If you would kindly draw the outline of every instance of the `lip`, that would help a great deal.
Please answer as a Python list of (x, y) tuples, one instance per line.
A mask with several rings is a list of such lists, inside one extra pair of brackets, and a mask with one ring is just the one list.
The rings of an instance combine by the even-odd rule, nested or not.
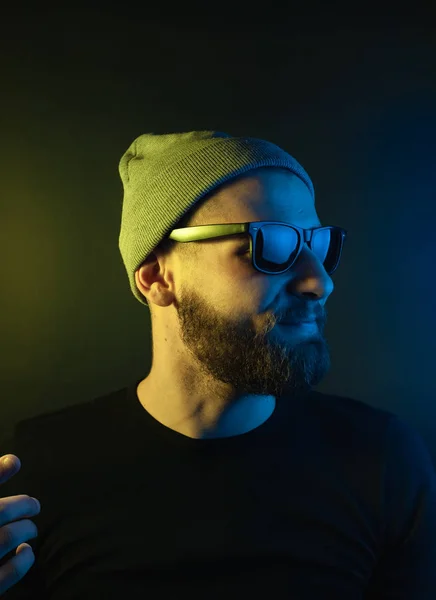
[(295, 325), (293, 326), (304, 324), (309, 324), (316, 323), (316, 320), (314, 319), (310, 320), (298, 321), (291, 322), (287, 322), (283, 321), (279, 323), (282, 325)]

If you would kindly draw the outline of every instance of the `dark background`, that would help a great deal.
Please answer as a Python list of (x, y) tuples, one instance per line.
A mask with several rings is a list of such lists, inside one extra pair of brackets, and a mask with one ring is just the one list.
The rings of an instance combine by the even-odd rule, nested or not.
[(149, 311), (132, 296), (118, 247), (122, 200), (118, 161), (137, 135), (211, 129), (271, 140), (296, 157), (310, 174), (315, 185), (317, 210), (323, 224), (340, 225), (349, 231), (341, 265), (333, 276), (335, 290), (329, 299), (326, 335), (332, 352), (332, 369), (318, 390), (350, 396), (394, 412), (418, 429), (436, 460), (436, 360), (436, 233), (435, 176), (436, 34), (422, 13), (420, 19), (356, 19), (345, 26), (336, 15), (289, 15), (278, 10), (234, 16), (232, 12), (207, 15), (175, 14), (168, 5), (168, 16), (159, 18), (127, 5), (117, 11), (12, 8), (0, 27), (1, 109), (0, 249), (1, 253), (0, 336), (0, 439), (8, 438), (18, 420), (89, 399), (120, 388), (147, 374), (151, 364)]

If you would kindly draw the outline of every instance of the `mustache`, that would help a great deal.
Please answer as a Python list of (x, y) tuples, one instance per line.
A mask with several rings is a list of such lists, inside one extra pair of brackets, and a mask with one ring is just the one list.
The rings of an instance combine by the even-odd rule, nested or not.
[(276, 323), (286, 322), (289, 323), (297, 323), (305, 321), (326, 321), (326, 310), (308, 311), (306, 307), (306, 309), (296, 310), (287, 310), (280, 313), (276, 318)]

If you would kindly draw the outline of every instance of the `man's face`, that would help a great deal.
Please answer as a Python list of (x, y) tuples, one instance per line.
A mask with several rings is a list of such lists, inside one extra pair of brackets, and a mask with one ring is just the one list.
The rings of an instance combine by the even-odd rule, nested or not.
[[(201, 241), (198, 255), (191, 264), (175, 253), (166, 266), (172, 275), (168, 290), (173, 293), (171, 304), (152, 306), (156, 317), (153, 327), (153, 337), (175, 335), (174, 346), (186, 361), (213, 380), (229, 384), (240, 394), (272, 395), (278, 397), (284, 394), (308, 390), (319, 383), (331, 366), (327, 341), (322, 337), (326, 320), (325, 302), (333, 289), (333, 283), (318, 259), (306, 245), (292, 269), (280, 275), (271, 275), (258, 272), (253, 266), (249, 253), (249, 237), (240, 235)], [(201, 206), (191, 225), (226, 223), (238, 223), (264, 220), (279, 221), (307, 228), (321, 226), (311, 196), (305, 184), (294, 174), (276, 169), (257, 169), (220, 189), (216, 215), (209, 213), (206, 220), (202, 219)], [(310, 315), (316, 315), (316, 326), (288, 326), (277, 324), (277, 320), (303, 319)]]

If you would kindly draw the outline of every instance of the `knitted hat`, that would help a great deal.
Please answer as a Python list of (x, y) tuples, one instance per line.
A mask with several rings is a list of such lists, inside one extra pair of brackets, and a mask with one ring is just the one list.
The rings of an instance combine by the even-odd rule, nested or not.
[(193, 131), (188, 133), (154, 134), (143, 134), (135, 139), (120, 160), (119, 171), (124, 190), (119, 247), (133, 294), (143, 305), (148, 306), (146, 299), (137, 288), (134, 274), (147, 257), (171, 232), (186, 213), (205, 196), (220, 185), (241, 174), (260, 167), (277, 167), (286, 168), (301, 178), (315, 198), (313, 185), (310, 178), (302, 166), (291, 156), (275, 144), (261, 139), (246, 137), (234, 137), (226, 133), (210, 131)]

